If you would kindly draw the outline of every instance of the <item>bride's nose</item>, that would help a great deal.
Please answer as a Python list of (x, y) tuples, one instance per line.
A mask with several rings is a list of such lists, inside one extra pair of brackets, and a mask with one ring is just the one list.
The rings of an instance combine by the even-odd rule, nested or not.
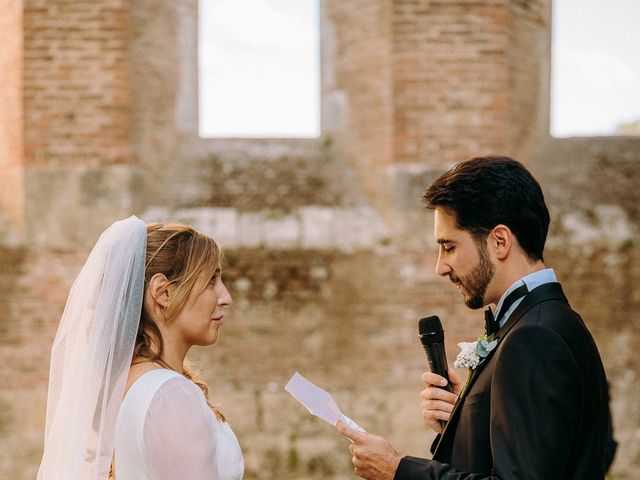
[(218, 298), (218, 305), (224, 307), (229, 307), (233, 304), (233, 300), (230, 294), (230, 293), (224, 284), (222, 284), (222, 291), (219, 297)]

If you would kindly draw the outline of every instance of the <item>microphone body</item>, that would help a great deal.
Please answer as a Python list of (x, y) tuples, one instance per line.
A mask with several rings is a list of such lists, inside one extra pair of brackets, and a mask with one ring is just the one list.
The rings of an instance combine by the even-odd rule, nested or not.
[(427, 357), (430, 370), (435, 373), (447, 379), (447, 385), (443, 387), (439, 387), (452, 393), (452, 388), (449, 381), (447, 360), (446, 358), (444, 340), (444, 331), (438, 316), (431, 316), (419, 319), (419, 336)]

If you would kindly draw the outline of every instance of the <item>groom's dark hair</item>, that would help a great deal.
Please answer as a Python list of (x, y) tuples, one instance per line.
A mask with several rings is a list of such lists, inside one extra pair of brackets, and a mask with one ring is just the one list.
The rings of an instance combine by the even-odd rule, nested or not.
[(516, 237), (520, 245), (532, 261), (543, 260), (543, 252), (550, 220), (549, 214), (540, 185), (526, 168), (520, 163), (508, 157), (494, 156), (478, 157), (459, 163), (435, 180), (426, 190), (423, 195), (423, 200), (428, 208), (433, 209), (439, 206), (454, 214), (459, 228), (470, 232), (476, 241), (483, 240), (496, 225), (503, 224), (509, 227)]

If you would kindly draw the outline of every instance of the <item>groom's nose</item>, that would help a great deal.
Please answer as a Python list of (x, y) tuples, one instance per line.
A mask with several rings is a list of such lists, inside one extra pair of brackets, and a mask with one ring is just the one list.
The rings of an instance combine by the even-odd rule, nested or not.
[(451, 268), (447, 262), (443, 260), (442, 255), (443, 254), (439, 253), (437, 262), (436, 267), (436, 271), (437, 275), (442, 277), (446, 276), (452, 272)]

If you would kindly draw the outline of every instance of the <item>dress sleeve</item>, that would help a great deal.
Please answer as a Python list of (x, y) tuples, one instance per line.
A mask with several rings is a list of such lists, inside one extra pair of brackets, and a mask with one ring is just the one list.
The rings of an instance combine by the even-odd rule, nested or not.
[(154, 480), (214, 480), (218, 478), (215, 459), (216, 437), (214, 422), (218, 421), (210, 410), (200, 389), (190, 381), (182, 377), (176, 377), (165, 382), (155, 394), (148, 409), (143, 430), (142, 447), (146, 469)]

